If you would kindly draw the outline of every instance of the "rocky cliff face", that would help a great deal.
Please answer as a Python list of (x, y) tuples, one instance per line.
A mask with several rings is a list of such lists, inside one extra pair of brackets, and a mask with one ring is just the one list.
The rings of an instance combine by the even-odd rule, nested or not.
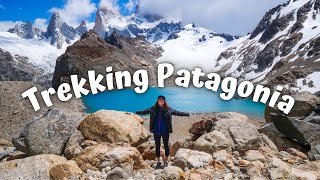
[(31, 64), (27, 62), (28, 58), (15, 55), (14, 56), (12, 55), (8, 52), (1, 49), (0, 50), (0, 81), (32, 81), (36, 79), (37, 78), (35, 77), (40, 75), (40, 71), (35, 67)]
[(60, 21), (60, 17), (58, 13), (56, 12), (54, 12), (51, 17), (49, 24), (47, 28), (47, 30), (45, 34), (46, 38), (50, 38), (51, 36), (51, 43), (52, 45), (56, 45), (59, 50), (61, 48), (64, 41), (64, 38), (61, 32), (61, 29), (62, 25)]
[(126, 70), (133, 74), (136, 70), (143, 69), (148, 70), (149, 76), (149, 83), (155, 84), (156, 78), (155, 59), (161, 55), (161, 49), (149, 43), (142, 38), (128, 38), (120, 36), (114, 33), (105, 40), (101, 39), (93, 30), (91, 30), (84, 34), (80, 40), (67, 48), (66, 52), (57, 59), (54, 75), (52, 83), (53, 87), (56, 88), (63, 82), (70, 82), (70, 75), (76, 74), (80, 77), (87, 78), (87, 74), (88, 70), (95, 70), (97, 74), (106, 74), (105, 68), (109, 66), (113, 66), (113, 72)]
[(314, 77), (320, 75), (319, 47), (320, 37), (320, 27), (318, 23), (320, 19), (319, 5), (320, 1), (316, 0), (302, 1), (304, 0), (291, 0), (286, 3), (270, 10), (263, 18), (250, 36), (236, 47), (229, 48), (218, 57), (217, 62), (217, 68), (226, 75), (230, 75), (242, 79), (251, 80), (257, 83), (263, 83), (271, 86), (279, 84), (295, 90), (308, 90), (312, 92), (319, 91), (319, 87), (316, 85)]

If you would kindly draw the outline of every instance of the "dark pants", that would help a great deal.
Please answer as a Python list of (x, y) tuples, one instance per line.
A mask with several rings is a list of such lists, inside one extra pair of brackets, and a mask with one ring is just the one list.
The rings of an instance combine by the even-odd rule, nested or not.
[(169, 156), (170, 152), (169, 143), (169, 133), (167, 134), (154, 134), (154, 138), (156, 147), (156, 156), (159, 157), (160, 157), (160, 151), (161, 137), (162, 137), (165, 150), (165, 156)]

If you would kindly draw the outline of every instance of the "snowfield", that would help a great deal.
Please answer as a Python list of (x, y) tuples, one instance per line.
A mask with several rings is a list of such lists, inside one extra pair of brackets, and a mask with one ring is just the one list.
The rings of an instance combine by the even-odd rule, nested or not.
[(57, 58), (64, 53), (67, 47), (67, 44), (64, 44), (62, 48), (58, 49), (54, 46), (50, 44), (50, 39), (44, 39), (40, 40), (36, 38), (30, 39), (24, 39), (19, 37), (15, 34), (7, 32), (0, 32), (0, 48), (9, 52), (14, 55), (25, 56), (23, 57), (28, 57), (30, 63), (39, 68), (43, 70), (45, 74), (53, 74), (56, 61)]
[[(300, 91), (307, 91), (313, 93), (315, 93), (319, 91), (320, 89), (320, 79), (319, 81), (320, 76), (320, 72), (314, 72), (310, 74), (305, 78), (302, 78), (297, 80), (297, 86), (300, 88), (292, 88), (292, 89)], [(311, 85), (308, 85), (309, 84)]]
[[(217, 59), (221, 52), (225, 50), (230, 47), (235, 46), (244, 40), (244, 38), (237, 39), (229, 42), (225, 39), (219, 36), (213, 36), (209, 33), (214, 33), (216, 32), (199, 27), (190, 27), (190, 25), (186, 25), (182, 31), (177, 34), (179, 38), (166, 41), (160, 45), (164, 50), (162, 57), (156, 60), (158, 63), (162, 63), (166, 62), (171, 63), (175, 66), (176, 69), (180, 69), (184, 68), (192, 71), (196, 67), (201, 68), (205, 72), (214, 72), (219, 69), (215, 68), (216, 63), (215, 59)], [(205, 35), (206, 40), (201, 42), (198, 41)]]

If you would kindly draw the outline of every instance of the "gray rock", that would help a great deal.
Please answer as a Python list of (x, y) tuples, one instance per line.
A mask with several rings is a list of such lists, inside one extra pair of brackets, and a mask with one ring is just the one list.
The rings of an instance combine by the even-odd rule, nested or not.
[(107, 173), (107, 175), (106, 179), (115, 180), (120, 180), (124, 179), (122, 180), (128, 179), (129, 176), (128, 175), (123, 169), (119, 167), (116, 167), (114, 168), (110, 171)]
[[(190, 168), (198, 168), (207, 166), (211, 164), (213, 160), (213, 157), (209, 154), (204, 152), (193, 150), (182, 148), (180, 148), (177, 152), (174, 158), (173, 164), (179, 164), (174, 161), (185, 162), (187, 162), (187, 166)], [(179, 168), (183, 168), (185, 167), (181, 167)]]
[(67, 117), (64, 113), (57, 109), (51, 109), (40, 118), (35, 120), (27, 125), (21, 133), (18, 138), (13, 139), (13, 143), (17, 149), (29, 155), (48, 154), (54, 154), (61, 155), (65, 148), (68, 140), (74, 130), (77, 126), (80, 120), (75, 117)]
[(255, 150), (251, 150), (247, 151), (244, 158), (249, 161), (259, 161), (263, 162), (267, 160), (266, 159), (259, 151)]
[(266, 28), (264, 32), (263, 32), (261, 37), (258, 42), (265, 43), (274, 37), (278, 32), (282, 31), (288, 26), (290, 21), (294, 19), (294, 13), (292, 12), (286, 15), (281, 17), (277, 17), (276, 19), (271, 22), (270, 26)]
[(195, 141), (194, 145), (194, 149), (199, 151), (203, 151), (211, 154), (214, 152), (221, 150), (224, 150), (231, 151), (232, 147), (231, 143), (227, 140), (223, 133), (222, 133), (219, 131), (215, 130), (211, 132), (203, 135), (201, 136)]
[(59, 164), (63, 163), (67, 161), (64, 157), (59, 156), (50, 154), (50, 155), (46, 154), (44, 155), (40, 155), (29, 157), (22, 159), (14, 160), (6, 162), (0, 163), (0, 175), (1, 179), (6, 180), (17, 180), (15, 179), (31, 180), (35, 179), (48, 180), (50, 179), (50, 175), (49, 172), (52, 167), (58, 164)]
[[(310, 115), (315, 108), (317, 103), (319, 103), (319, 98), (311, 93), (304, 91), (305, 92), (300, 92), (293, 95), (294, 100), (295, 98), (295, 103), (289, 114), (286, 116), (293, 117), (300, 117), (298, 118), (303, 119), (306, 117)], [(282, 114), (285, 115), (283, 113), (275, 108), (274, 108), (267, 106), (267, 107), (265, 110), (265, 116), (266, 122), (272, 122), (270, 113)]]
[(246, 151), (250, 149), (257, 149), (259, 146), (259, 142), (261, 141), (261, 137), (257, 130), (257, 128), (253, 125), (245, 124), (247, 125), (241, 124), (240, 123), (239, 127), (231, 127), (229, 128), (229, 132), (233, 139), (235, 144), (235, 150), (239, 151), (240, 153)]
[(265, 134), (276, 146), (278, 150), (282, 150), (290, 148), (294, 148), (300, 150), (298, 151), (306, 152), (309, 150), (304, 146), (290, 138), (287, 137), (280, 133), (273, 123), (269, 123), (267, 124), (262, 126), (257, 130), (261, 133)]
[(316, 149), (320, 143), (320, 126), (319, 124), (315, 124), (294, 118), (289, 117), (282, 115), (271, 114), (272, 120), (275, 126), (279, 131), (280, 132), (286, 136), (289, 137), (302, 144), (311, 146), (311, 150), (309, 154), (310, 159), (314, 159), (318, 157), (319, 153)]
[(174, 166), (169, 166), (165, 168), (164, 169), (161, 173), (157, 174), (156, 178), (154, 179), (159, 180), (180, 180), (181, 178), (181, 173), (183, 173), (183, 170), (181, 168)]
[(233, 149), (234, 149), (242, 153), (250, 149), (257, 149), (261, 138), (258, 131), (257, 132), (257, 127), (249, 122), (244, 117), (242, 118), (241, 119), (239, 115), (239, 119), (235, 118), (236, 119), (221, 119), (214, 123), (213, 128), (214, 130), (218, 130), (223, 133), (228, 140), (232, 145)]

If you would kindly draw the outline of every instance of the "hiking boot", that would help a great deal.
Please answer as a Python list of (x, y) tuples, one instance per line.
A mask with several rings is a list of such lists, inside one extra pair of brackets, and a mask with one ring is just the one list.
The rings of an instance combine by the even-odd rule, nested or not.
[(155, 169), (156, 167), (156, 169), (160, 169), (161, 167), (161, 162), (157, 162)]
[(166, 161), (165, 161), (163, 166), (164, 168), (168, 166), (168, 162)]

